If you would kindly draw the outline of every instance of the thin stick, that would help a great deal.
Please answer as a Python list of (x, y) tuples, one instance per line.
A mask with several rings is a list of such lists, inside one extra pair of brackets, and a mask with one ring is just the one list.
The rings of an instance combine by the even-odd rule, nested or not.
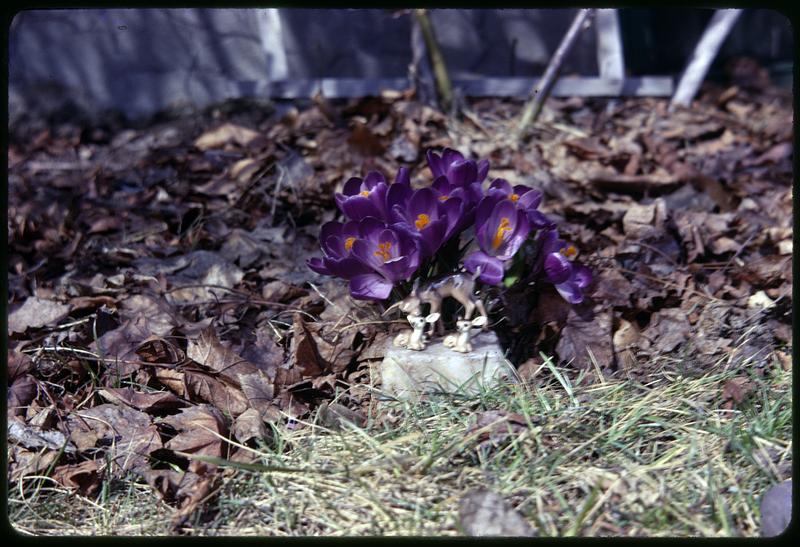
[(449, 111), (453, 101), (453, 93), (452, 86), (445, 62), (441, 51), (436, 40), (433, 27), (425, 9), (414, 9), (414, 15), (421, 29), (433, 70), (438, 94), (442, 110)]
[(516, 139), (518, 140), (528, 125), (536, 121), (545, 100), (549, 95), (555, 81), (566, 57), (573, 46), (584, 25), (594, 13), (595, 9), (580, 9), (553, 56), (544, 74), (537, 84), (531, 91), (530, 99), (525, 105), (516, 130)]

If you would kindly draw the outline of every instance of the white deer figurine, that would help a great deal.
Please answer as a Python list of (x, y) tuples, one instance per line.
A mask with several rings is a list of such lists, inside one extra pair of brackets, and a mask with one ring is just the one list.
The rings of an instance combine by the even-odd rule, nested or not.
[(398, 347), (405, 347), (411, 350), (424, 350), (426, 341), (424, 332), (427, 324), (435, 323), (440, 317), (440, 313), (432, 313), (424, 317), (419, 315), (411, 314), (407, 315), (407, 320), (411, 325), (413, 330), (400, 333), (394, 339), (393, 344)]
[(456, 322), (457, 334), (450, 334), (442, 341), (445, 346), (462, 353), (466, 353), (470, 352), (474, 349), (470, 343), (471, 331), (472, 327), (483, 327), (487, 322), (487, 316), (481, 315), (471, 320), (460, 319)]

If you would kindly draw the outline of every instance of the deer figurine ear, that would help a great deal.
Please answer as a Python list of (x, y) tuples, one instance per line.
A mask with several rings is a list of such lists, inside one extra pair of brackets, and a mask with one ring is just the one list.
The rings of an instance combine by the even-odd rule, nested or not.
[(433, 323), (437, 321), (440, 317), (440, 313), (439, 312), (435, 312), (428, 315), (425, 319), (425, 321), (429, 323)]
[(478, 327), (483, 326), (487, 323), (487, 317), (482, 315), (477, 317), (472, 320), (472, 326)]

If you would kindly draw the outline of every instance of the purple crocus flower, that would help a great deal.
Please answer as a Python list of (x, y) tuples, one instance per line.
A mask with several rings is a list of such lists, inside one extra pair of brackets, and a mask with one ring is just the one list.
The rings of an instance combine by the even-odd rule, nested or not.
[(480, 250), (475, 251), (465, 258), (464, 265), (467, 270), (474, 273), (481, 267), (480, 279), (486, 283), (497, 286), (502, 281), (504, 269), (504, 263), (512, 258), (529, 234), (531, 228), (526, 212), (516, 207), (512, 200), (504, 199), (498, 202), (492, 197), (487, 196), (481, 200), (476, 210), (476, 237)]
[(498, 201), (502, 199), (509, 199), (521, 209), (525, 211), (531, 224), (532, 229), (550, 229), (555, 227), (555, 223), (548, 218), (541, 212), (537, 210), (542, 200), (542, 192), (538, 190), (525, 185), (520, 184), (512, 186), (506, 179), (496, 178), (491, 183), (486, 195), (492, 197)]
[(309, 260), (307, 264), (313, 271), (325, 275), (332, 275), (349, 279), (353, 273), (354, 269), (352, 262), (356, 259), (352, 255), (352, 249), (356, 239), (363, 239), (368, 234), (385, 227), (384, 223), (375, 217), (367, 217), (359, 221), (349, 221), (345, 223), (334, 221), (327, 222), (321, 227), (319, 239), (324, 254), (322, 258), (315, 257)]
[(458, 227), (463, 214), (463, 200), (457, 197), (452, 197), (444, 201), (439, 200), (438, 193), (431, 188), (421, 188), (413, 192), (405, 207), (396, 204), (392, 207), (391, 216), (395, 222), (394, 226), (419, 239), (424, 257), (432, 256), (455, 231)]
[(572, 304), (577, 304), (583, 301), (583, 290), (591, 283), (592, 277), (591, 270), (585, 266), (574, 264), (571, 260), (577, 253), (575, 247), (558, 238), (557, 230), (544, 230), (539, 236), (539, 252), (536, 270), (552, 283), (563, 298)]
[(352, 277), (350, 277), (350, 292), (354, 298), (366, 300), (382, 300), (387, 299), (395, 283), (409, 279), (419, 266), (421, 257), (419, 241), (404, 231), (391, 227), (382, 227), (372, 226), (367, 229), (364, 238), (355, 240), (352, 249), (353, 254), (366, 269), (354, 268)]
[(358, 221), (366, 217), (373, 217), (385, 220), (386, 216), (385, 204), (388, 186), (383, 175), (373, 170), (363, 179), (356, 177), (352, 177), (344, 184), (343, 193), (335, 193), (335, 199), (338, 207), (348, 218)]
[(489, 165), (488, 159), (477, 162), (465, 159), (461, 153), (455, 150), (449, 148), (445, 148), (441, 156), (428, 149), (426, 157), (434, 179), (444, 175), (453, 186), (464, 187), (475, 182), (480, 183), (485, 179), (488, 173)]
[(409, 279), (420, 264), (420, 248), (417, 240), (403, 231), (388, 227), (381, 221), (373, 217), (366, 217), (360, 221), (351, 221), (343, 224), (335, 221), (329, 222), (323, 225), (320, 236), (324, 256), (312, 258), (307, 263), (310, 269), (320, 274), (341, 277), (350, 281), (350, 292), (354, 298), (366, 300), (385, 300), (396, 282)]

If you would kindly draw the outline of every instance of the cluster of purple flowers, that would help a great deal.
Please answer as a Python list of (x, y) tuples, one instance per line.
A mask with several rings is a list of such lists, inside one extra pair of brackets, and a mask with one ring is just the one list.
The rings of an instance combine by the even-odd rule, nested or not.
[(550, 281), (567, 301), (578, 304), (583, 298), (582, 290), (591, 282), (591, 274), (587, 267), (574, 264), (575, 248), (559, 238), (555, 224), (537, 209), (543, 196), (540, 191), (524, 185), (513, 186), (505, 179), (495, 178), (484, 192), (483, 185), (489, 170), (489, 160), (474, 162), (453, 149), (445, 149), (441, 156), (428, 150), (427, 159), (434, 178), (431, 186), (412, 190), (408, 169), (400, 168), (393, 182), (389, 184), (381, 173), (371, 172), (364, 178), (353, 177), (346, 182), (342, 193), (335, 196), (338, 207), (349, 220), (344, 223), (331, 220), (322, 226), (320, 236), (323, 257), (309, 259), (308, 266), (317, 273), (340, 277), (349, 281), (352, 297), (366, 300), (386, 300), (396, 284), (409, 280), (426, 261), (435, 257), (442, 247), (474, 226), (474, 235), (478, 248), (463, 258), (463, 266), (486, 284), (497, 285), (502, 282), (507, 265), (527, 238), (534, 232), (538, 251), (534, 271), (543, 279)]

